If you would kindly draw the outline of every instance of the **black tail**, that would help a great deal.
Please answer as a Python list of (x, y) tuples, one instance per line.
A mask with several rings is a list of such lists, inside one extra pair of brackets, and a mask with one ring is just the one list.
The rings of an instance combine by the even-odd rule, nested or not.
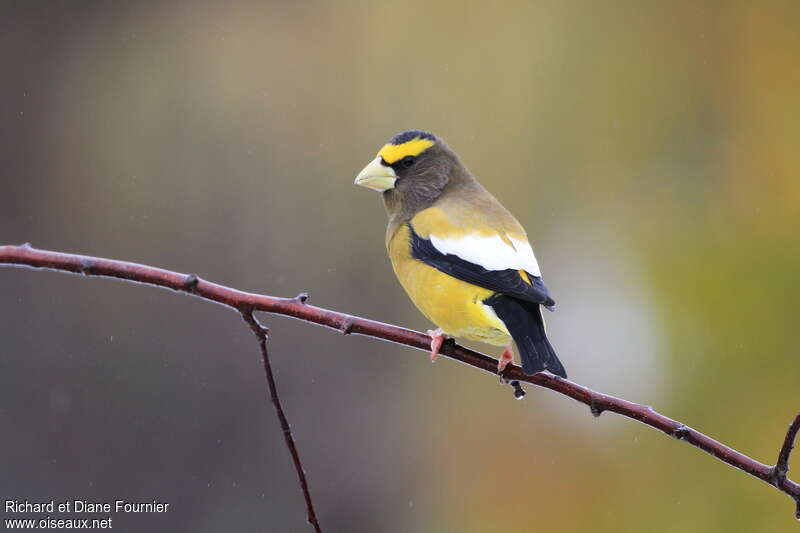
[(521, 300), (508, 296), (498, 294), (491, 297), (485, 301), (495, 312), (505, 325), (520, 351), (523, 372), (527, 375), (532, 375), (543, 370), (547, 370), (566, 379), (566, 372), (545, 334), (544, 322), (539, 304)]

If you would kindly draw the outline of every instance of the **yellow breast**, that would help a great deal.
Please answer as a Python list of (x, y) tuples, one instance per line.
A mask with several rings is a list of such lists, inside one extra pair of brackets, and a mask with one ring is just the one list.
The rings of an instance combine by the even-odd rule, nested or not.
[(410, 234), (406, 225), (401, 225), (387, 243), (388, 250), (393, 268), (401, 284), (413, 302), (426, 317), (433, 322), (448, 335), (499, 345), (507, 343), (510, 339), (509, 332), (491, 308), (482, 302), (494, 292), (457, 279), (443, 273), (411, 257)]

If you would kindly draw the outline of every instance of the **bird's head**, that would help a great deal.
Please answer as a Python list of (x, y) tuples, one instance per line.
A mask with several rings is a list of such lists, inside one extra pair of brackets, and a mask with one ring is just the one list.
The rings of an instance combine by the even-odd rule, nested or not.
[(377, 155), (356, 177), (355, 184), (381, 192), (390, 214), (400, 210), (407, 212), (415, 212), (432, 204), (442, 193), (454, 176), (454, 170), (462, 167), (457, 157), (444, 142), (433, 134), (418, 130), (409, 130), (396, 135), (380, 149)]

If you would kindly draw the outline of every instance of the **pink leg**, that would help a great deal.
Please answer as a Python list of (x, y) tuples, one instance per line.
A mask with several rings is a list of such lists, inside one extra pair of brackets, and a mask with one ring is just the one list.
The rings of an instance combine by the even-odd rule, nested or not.
[(505, 347), (503, 352), (498, 362), (498, 374), (502, 373), (507, 365), (513, 362), (513, 351), (511, 341)]
[(426, 333), (432, 338), (431, 343), (431, 351), (430, 356), (431, 362), (435, 362), (439, 354), (439, 351), (444, 341), (447, 337), (443, 332), (441, 328), (434, 330), (428, 330)]

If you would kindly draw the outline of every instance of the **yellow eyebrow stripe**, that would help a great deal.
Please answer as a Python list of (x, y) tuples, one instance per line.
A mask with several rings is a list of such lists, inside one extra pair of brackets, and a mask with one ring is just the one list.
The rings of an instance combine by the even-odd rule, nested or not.
[(405, 157), (410, 156), (417, 156), (427, 149), (434, 145), (434, 141), (418, 137), (399, 145), (387, 144), (378, 152), (378, 156), (382, 157), (385, 162), (391, 165)]

